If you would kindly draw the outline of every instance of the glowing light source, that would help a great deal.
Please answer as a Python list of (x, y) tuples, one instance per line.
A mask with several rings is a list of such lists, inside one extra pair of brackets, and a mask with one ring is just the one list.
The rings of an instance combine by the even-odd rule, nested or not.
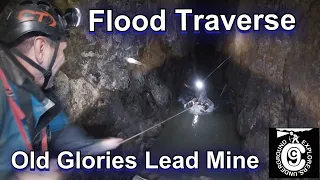
[(76, 26), (77, 27), (80, 25), (81, 19), (82, 14), (81, 13), (79, 9), (77, 8), (75, 8), (77, 12), (77, 16), (78, 18)]
[(193, 121), (192, 125), (193, 127), (197, 124), (198, 120), (198, 115), (195, 115)]
[(81, 21), (82, 15), (79, 9), (77, 8), (68, 8), (65, 12), (64, 17), (65, 23), (66, 21), (66, 26), (69, 27), (77, 27), (79, 26)]
[(127, 62), (132, 64), (143, 65), (142, 63), (138, 61), (133, 58), (127, 58)]
[(202, 89), (203, 87), (204, 86), (202, 81), (198, 80), (196, 82), (196, 86), (198, 89)]

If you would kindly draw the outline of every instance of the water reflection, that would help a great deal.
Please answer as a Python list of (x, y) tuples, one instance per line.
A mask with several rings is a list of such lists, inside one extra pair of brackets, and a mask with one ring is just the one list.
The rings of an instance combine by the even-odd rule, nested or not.
[(196, 127), (195, 126), (198, 121), (198, 115), (194, 115), (193, 124), (192, 122), (192, 127)]
[[(196, 150), (204, 153), (208, 150), (216, 150), (231, 149), (237, 152), (240, 147), (240, 140), (238, 137), (236, 126), (236, 122), (232, 114), (214, 112), (207, 115), (196, 115), (186, 112), (167, 122), (158, 138), (151, 149), (151, 154), (159, 158), (163, 155), (175, 155), (188, 154), (192, 153)], [(172, 179), (183, 179), (182, 176), (205, 176), (219, 180), (240, 180), (239, 173), (213, 173), (212, 171), (208, 171), (204, 166), (197, 171), (184, 172), (178, 171), (174, 171), (166, 172), (158, 171), (159, 175), (165, 176)], [(176, 114), (183, 110), (178, 107), (172, 107), (169, 116)], [(206, 159), (202, 159), (198, 161), (206, 161)]]

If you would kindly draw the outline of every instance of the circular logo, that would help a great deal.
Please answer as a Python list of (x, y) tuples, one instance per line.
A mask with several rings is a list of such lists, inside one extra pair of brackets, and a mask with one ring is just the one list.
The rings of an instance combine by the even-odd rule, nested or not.
[(301, 176), (306, 173), (310, 169), (312, 162), (312, 149), (308, 142), (304, 140), (303, 139), (300, 143), (299, 140), (299, 136), (298, 136), (292, 132), (290, 132), (289, 141), (283, 140), (279, 145), (277, 149), (276, 156), (276, 162), (278, 167), (281, 172), (288, 176)]

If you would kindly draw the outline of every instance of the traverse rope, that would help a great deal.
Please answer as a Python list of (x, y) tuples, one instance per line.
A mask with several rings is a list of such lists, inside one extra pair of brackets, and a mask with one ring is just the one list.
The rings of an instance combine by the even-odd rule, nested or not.
[(189, 108), (184, 110), (174, 115), (159, 123), (139, 133), (133, 136), (130, 136), (132, 137), (126, 139), (119, 143), (122, 144), (142, 134), (162, 124), (168, 121), (181, 114), (189, 110), (191, 107)]
[[(189, 108), (184, 110), (174, 115), (159, 123), (158, 123), (155, 125), (141, 132), (126, 139), (120, 142), (120, 144), (122, 144), (132, 139), (133, 139), (138, 136), (145, 133), (146, 132), (166, 122), (183, 113), (187, 111), (191, 108), (193, 107), (191, 107)], [(220, 63), (218, 67), (213, 70), (203, 81), (203, 82), (207, 79), (218, 69), (229, 59), (233, 56), (231, 54), (229, 57), (225, 59), (222, 63)]]
[[(170, 117), (165, 120), (160, 122), (149, 128), (130, 137), (120, 142), (119, 145), (120, 145), (133, 139), (140, 135), (145, 133), (158, 126), (168, 121), (181, 114), (182, 114), (187, 111), (191, 108), (193, 107), (191, 105), (191, 107), (180, 112)], [(220, 63), (218, 67), (213, 70), (203, 81), (203, 82), (207, 79), (218, 69), (229, 59), (233, 56), (231, 54), (230, 56), (221, 63)], [(89, 155), (91, 151), (90, 150), (89, 153), (86, 154)]]
[(232, 55), (230, 55), (230, 56), (221, 63), (220, 63), (218, 67), (213, 70), (203, 81), (203, 82), (208, 78), (219, 68), (229, 59), (230, 59)]

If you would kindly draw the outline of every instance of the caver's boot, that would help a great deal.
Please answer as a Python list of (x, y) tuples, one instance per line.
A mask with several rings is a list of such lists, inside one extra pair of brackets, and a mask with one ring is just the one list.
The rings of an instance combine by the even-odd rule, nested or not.
[(184, 108), (188, 109), (189, 108), (190, 108), (195, 104), (194, 101), (190, 101), (184, 105)]

